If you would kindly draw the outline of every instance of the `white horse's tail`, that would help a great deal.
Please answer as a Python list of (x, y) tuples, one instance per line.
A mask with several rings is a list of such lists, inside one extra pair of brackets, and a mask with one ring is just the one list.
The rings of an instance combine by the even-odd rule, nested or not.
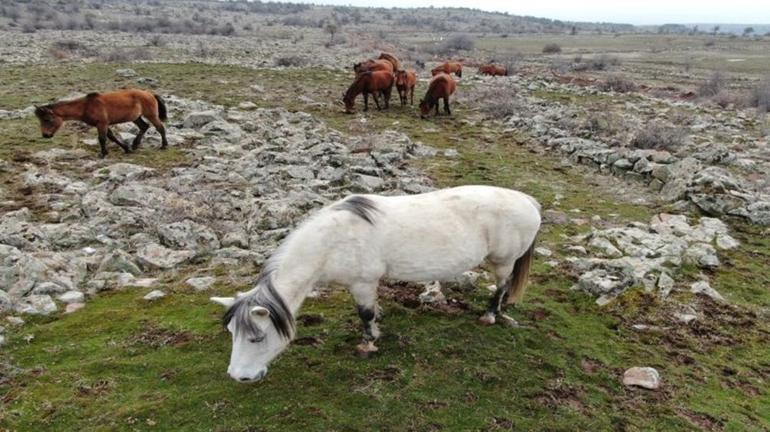
[(535, 239), (523, 256), (517, 259), (509, 279), (508, 287), (507, 304), (515, 304), (520, 302), (524, 295), (528, 281), (528, 277), (533, 259), (536, 240)]

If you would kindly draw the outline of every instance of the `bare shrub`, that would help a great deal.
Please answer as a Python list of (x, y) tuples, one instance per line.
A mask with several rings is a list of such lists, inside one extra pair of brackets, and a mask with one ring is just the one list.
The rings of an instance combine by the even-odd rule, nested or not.
[(548, 44), (547, 44), (543, 47), (542, 52), (546, 54), (551, 54), (560, 53), (562, 52), (562, 48), (558, 44), (554, 43), (550, 43)]
[(603, 82), (598, 87), (603, 91), (612, 91), (620, 93), (624, 93), (636, 91), (638, 89), (637, 85), (633, 82), (619, 75), (614, 75), (609, 77)]
[(730, 106), (741, 106), (745, 100), (743, 100), (739, 97), (731, 93), (726, 89), (722, 89), (716, 94), (711, 97), (711, 101), (718, 106), (722, 108), (727, 108)]
[(612, 66), (616, 66), (620, 64), (620, 60), (618, 57), (602, 54), (601, 56), (595, 57), (590, 60), (590, 68), (594, 70), (605, 70)]
[(631, 142), (632, 147), (643, 149), (653, 149), (660, 150), (675, 151), (684, 144), (686, 135), (683, 129), (667, 125), (656, 121), (652, 121), (638, 130)]
[(106, 62), (119, 63), (127, 63), (139, 60), (150, 60), (150, 54), (146, 49), (133, 47), (135, 48), (116, 48), (102, 55), (101, 54), (101, 59)]
[(285, 55), (287, 56), (282, 56), (275, 58), (275, 65), (283, 67), (304, 67), (307, 63), (307, 59), (303, 57), (294, 55)]
[(524, 112), (524, 104), (520, 99), (516, 91), (513, 87), (505, 86), (503, 87), (488, 87), (478, 88), (467, 96), (468, 104), (478, 105), (479, 110), (489, 119), (506, 119), (514, 114)]
[(583, 123), (582, 128), (589, 133), (589, 138), (596, 136), (604, 136), (613, 137), (622, 133), (626, 128), (624, 120), (620, 115), (614, 113), (609, 109), (605, 110), (599, 111), (590, 114)]
[(701, 97), (713, 97), (717, 95), (721, 92), (726, 89), (728, 83), (726, 75), (720, 71), (715, 71), (709, 78), (698, 87), (697, 94)]
[(750, 90), (747, 102), (749, 106), (755, 107), (762, 112), (766, 112), (770, 111), (770, 77), (768, 77)]
[(473, 38), (467, 35), (461, 34), (452, 37), (435, 46), (429, 48), (427, 51), (436, 55), (449, 55), (463, 50), (470, 51), (475, 47), (475, 42)]
[(147, 45), (149, 46), (160, 47), (164, 47), (168, 44), (167, 43), (166, 39), (161, 35), (157, 34), (149, 37), (147, 41)]

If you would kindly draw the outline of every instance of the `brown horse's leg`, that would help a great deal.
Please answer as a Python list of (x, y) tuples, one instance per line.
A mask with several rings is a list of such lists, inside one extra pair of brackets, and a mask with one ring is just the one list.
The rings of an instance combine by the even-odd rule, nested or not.
[(411, 97), (410, 105), (414, 106), (413, 105), (414, 99), (414, 85), (410, 90), (410, 99)]
[(100, 147), (100, 155), (103, 159), (108, 154), (107, 147), (106, 149), (107, 135), (108, 127), (105, 125), (101, 126), (97, 126), (98, 135), (98, 139)]
[(120, 139), (115, 135), (114, 134), (110, 128), (108, 128), (107, 131), (107, 137), (112, 141), (117, 144), (123, 149), (125, 153), (130, 153), (131, 149)]
[(439, 102), (440, 101), (436, 100), (435, 105), (435, 115), (438, 116), (439, 114)]
[(445, 97), (447, 98), (444, 98), (444, 107), (446, 115), (451, 115), (451, 113), (449, 105), (449, 97)]
[(378, 110), (382, 110), (381, 109), (377, 95), (378, 92), (376, 91), (372, 93), (372, 96), (374, 100), (376, 106)]
[(152, 123), (156, 130), (160, 133), (162, 141), (160, 149), (165, 149), (168, 145), (165, 128), (162, 122), (158, 117), (154, 116), (147, 116), (148, 120)]
[(368, 111), (368, 93), (364, 92), (363, 94), (365, 106), (364, 109), (365, 112)]
[(141, 143), (143, 137), (146, 132), (149, 128), (149, 124), (140, 117), (133, 122), (139, 128), (139, 132), (134, 139), (132, 145), (132, 150), (137, 150)]

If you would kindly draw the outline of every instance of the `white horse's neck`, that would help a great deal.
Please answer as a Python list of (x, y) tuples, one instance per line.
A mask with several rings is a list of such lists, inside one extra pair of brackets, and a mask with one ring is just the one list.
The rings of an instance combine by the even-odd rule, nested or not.
[(267, 264), (273, 268), (273, 283), (276, 290), (291, 311), (295, 315), (320, 278), (325, 257), (322, 239), (324, 230), (316, 226), (309, 228), (307, 224), (287, 238)]

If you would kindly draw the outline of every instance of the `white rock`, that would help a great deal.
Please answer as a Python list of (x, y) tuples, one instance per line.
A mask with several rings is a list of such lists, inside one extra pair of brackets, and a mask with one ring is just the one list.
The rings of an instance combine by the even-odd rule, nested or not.
[(0, 334), (0, 347), (6, 344), (6, 339), (4, 335)]
[(58, 296), (57, 298), (64, 303), (70, 304), (71, 303), (81, 303), (84, 301), (85, 297), (83, 293), (78, 291), (68, 291)]
[(57, 311), (57, 307), (52, 298), (48, 295), (29, 295), (31, 296), (24, 297), (15, 305), (16, 311), (20, 313), (44, 315), (49, 315), (49, 314)]
[(667, 298), (674, 286), (675, 281), (665, 272), (661, 272), (657, 282), (657, 286), (659, 290), (659, 295), (663, 298)]
[(674, 313), (674, 318), (675, 318), (680, 322), (685, 324), (689, 324), (691, 322), (696, 320), (697, 319), (697, 315), (688, 313), (682, 313), (676, 312), (678, 313)]
[(550, 249), (543, 247), (536, 247), (535, 249), (535, 253), (539, 256), (548, 257), (552, 256), (552, 252)]
[(717, 234), (716, 240), (716, 244), (719, 249), (726, 250), (737, 248), (741, 244), (737, 240), (728, 234)]
[(16, 326), (20, 326), (24, 324), (25, 322), (22, 318), (14, 316), (10, 316), (6, 317), (6, 319), (10, 324)]
[(66, 314), (70, 314), (75, 312), (85, 307), (85, 303), (70, 303), (66, 305), (64, 313)]
[(566, 248), (566, 251), (572, 253), (580, 255), (587, 255), (587, 251), (585, 247), (577, 245), (571, 245)]
[(197, 291), (202, 291), (207, 289), (216, 281), (215, 277), (208, 276), (206, 277), (202, 277), (190, 278), (186, 280), (186, 283), (191, 286)]
[(659, 388), (660, 384), (660, 375), (656, 369), (649, 367), (633, 367), (625, 371), (623, 378), (623, 384), (627, 386), (637, 386), (653, 390)]
[(149, 293), (142, 298), (149, 301), (153, 301), (161, 298), (166, 296), (166, 295), (163, 291), (159, 290), (154, 290)]
[(439, 282), (435, 281), (425, 285), (425, 291), (419, 295), (419, 299), (421, 303), (428, 304), (442, 303), (446, 301), (446, 297), (444, 295), (441, 290), (441, 286)]
[(710, 286), (707, 281), (700, 281), (692, 284), (690, 292), (697, 294), (703, 294), (719, 302), (724, 302), (726, 301), (722, 295)]

